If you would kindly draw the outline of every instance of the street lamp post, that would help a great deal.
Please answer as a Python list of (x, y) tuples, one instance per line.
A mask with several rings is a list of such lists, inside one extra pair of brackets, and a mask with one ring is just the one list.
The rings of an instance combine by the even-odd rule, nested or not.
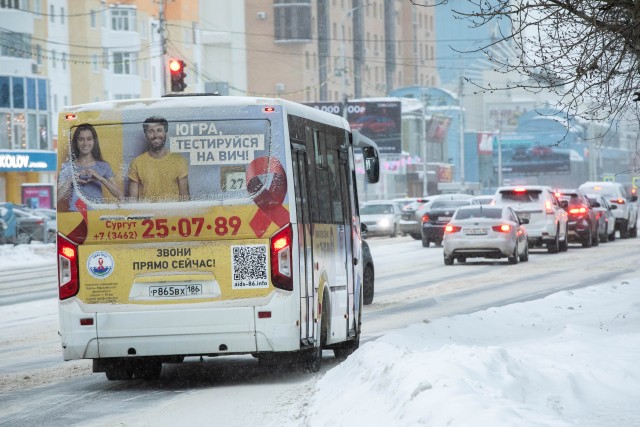
[[(341, 59), (341, 70), (340, 68), (341, 76), (341, 94), (343, 102), (346, 104), (347, 97), (346, 90), (346, 49), (345, 42), (344, 25), (345, 19), (351, 15), (355, 11), (362, 8), (369, 6), (371, 4), (367, 3), (352, 8), (346, 11), (341, 19), (339, 28), (340, 32), (340, 37), (341, 45), (340, 49)], [(346, 118), (346, 110), (342, 113)]]

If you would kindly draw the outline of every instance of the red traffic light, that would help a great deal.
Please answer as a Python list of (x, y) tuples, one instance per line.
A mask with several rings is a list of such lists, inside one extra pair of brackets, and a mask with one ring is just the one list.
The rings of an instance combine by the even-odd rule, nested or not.
[(171, 75), (171, 88), (172, 92), (183, 92), (187, 85), (184, 80), (186, 76), (185, 71), (185, 64), (183, 60), (173, 59), (169, 61), (169, 68)]
[(183, 61), (177, 60), (171, 60), (169, 63), (169, 68), (173, 74), (174, 73), (181, 72), (183, 68)]

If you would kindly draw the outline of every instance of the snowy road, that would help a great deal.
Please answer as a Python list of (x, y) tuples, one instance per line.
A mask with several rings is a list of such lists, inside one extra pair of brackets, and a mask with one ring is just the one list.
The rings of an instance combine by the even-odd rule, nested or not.
[[(0, 297), (0, 425), (46, 425), (50, 426), (91, 425), (100, 426), (127, 425), (127, 419), (142, 410), (165, 404), (176, 396), (214, 391), (216, 397), (212, 402), (212, 423), (228, 425), (279, 425), (280, 416), (311, 392), (316, 381), (336, 363), (330, 352), (326, 352), (322, 373), (312, 374), (290, 370), (271, 371), (258, 367), (256, 360), (249, 357), (212, 358), (200, 363), (195, 359), (181, 365), (164, 365), (162, 379), (156, 382), (111, 382), (101, 374), (92, 374), (90, 361), (63, 362), (59, 348), (56, 299), (50, 297), (26, 303), (4, 305)], [(538, 298), (560, 290), (587, 286), (604, 282), (627, 280), (635, 276), (640, 239), (617, 240), (591, 249), (571, 246), (568, 252), (553, 255), (541, 250), (532, 251), (529, 262), (510, 266), (506, 262), (474, 261), (445, 267), (441, 248), (422, 248), (421, 243), (408, 237), (394, 239), (374, 238), (369, 240), (376, 267), (376, 293), (373, 305), (365, 307), (363, 341), (371, 340), (396, 328), (445, 316), (476, 311), (487, 307)]]

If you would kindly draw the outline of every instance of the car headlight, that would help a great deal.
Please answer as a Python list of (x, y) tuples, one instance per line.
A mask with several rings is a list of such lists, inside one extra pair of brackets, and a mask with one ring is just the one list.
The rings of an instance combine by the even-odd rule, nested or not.
[(388, 218), (384, 218), (378, 221), (378, 225), (382, 227), (386, 227), (390, 225), (390, 222)]

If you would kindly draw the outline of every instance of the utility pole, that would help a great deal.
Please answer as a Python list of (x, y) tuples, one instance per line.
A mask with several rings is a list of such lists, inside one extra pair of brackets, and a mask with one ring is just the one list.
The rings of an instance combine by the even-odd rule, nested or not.
[(159, 0), (159, 21), (158, 32), (160, 36), (160, 40), (162, 52), (161, 58), (162, 80), (162, 95), (165, 95), (167, 92), (167, 65), (166, 50), (165, 27), (165, 23), (164, 4), (166, 0)]
[(422, 130), (421, 141), (422, 149), (423, 171), (423, 191), (421, 196), (424, 197), (428, 195), (428, 178), (427, 155), (427, 125), (426, 121), (427, 117), (428, 95), (423, 92), (422, 95), (422, 122), (420, 128)]
[(465, 163), (464, 140), (464, 126), (463, 103), (463, 77), (464, 76), (460, 75), (459, 88), (459, 95), (458, 93), (459, 101), (459, 138), (460, 160), (460, 172), (461, 190), (464, 192), (466, 186), (465, 183)]

